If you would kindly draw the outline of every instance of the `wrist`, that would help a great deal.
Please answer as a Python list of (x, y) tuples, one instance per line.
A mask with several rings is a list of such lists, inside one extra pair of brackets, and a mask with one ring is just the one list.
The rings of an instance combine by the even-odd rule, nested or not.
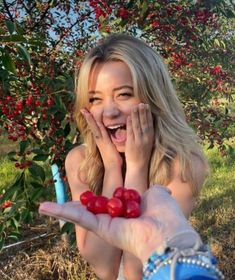
[(134, 168), (127, 167), (127, 169), (125, 177), (124, 186), (127, 188), (131, 188), (135, 189), (141, 194), (142, 194), (147, 190), (148, 186), (148, 169)]
[[(156, 279), (160, 279), (164, 280), (169, 279), (195, 279), (200, 279), (201, 276), (207, 279), (224, 279), (222, 274), (216, 266), (217, 262), (216, 260), (206, 246), (203, 246), (200, 238), (198, 234), (194, 231), (185, 231), (170, 239), (170, 240), (166, 242), (166, 246), (164, 252), (154, 251), (148, 259), (144, 264), (143, 272), (144, 274), (143, 280), (152, 279), (152, 275)], [(184, 244), (178, 246), (179, 236), (182, 239), (190, 239), (187, 237), (191, 235), (191, 240), (194, 240), (193, 244), (188, 241)], [(177, 243), (177, 247), (173, 247), (176, 245)]]

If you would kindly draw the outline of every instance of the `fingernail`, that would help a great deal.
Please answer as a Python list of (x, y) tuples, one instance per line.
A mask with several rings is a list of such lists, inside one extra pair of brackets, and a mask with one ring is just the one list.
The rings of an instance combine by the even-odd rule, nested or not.
[(138, 109), (135, 107), (134, 109), (133, 107), (133, 112), (136, 113), (137, 113)]
[(83, 114), (81, 115), (87, 116), (88, 115), (88, 111), (86, 109), (82, 109), (79, 111)]

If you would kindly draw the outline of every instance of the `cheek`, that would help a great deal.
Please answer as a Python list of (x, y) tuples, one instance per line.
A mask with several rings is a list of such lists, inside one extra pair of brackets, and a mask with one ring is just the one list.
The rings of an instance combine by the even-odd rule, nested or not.
[(127, 115), (131, 115), (132, 109), (137, 106), (137, 105), (141, 103), (142, 102), (135, 100), (137, 101), (130, 103), (132, 104), (129, 104), (123, 108), (123, 113), (125, 113)]
[(102, 111), (98, 109), (93, 107), (92, 109), (92, 106), (89, 110), (92, 115), (96, 121), (101, 121), (102, 117), (101, 118), (102, 114)]

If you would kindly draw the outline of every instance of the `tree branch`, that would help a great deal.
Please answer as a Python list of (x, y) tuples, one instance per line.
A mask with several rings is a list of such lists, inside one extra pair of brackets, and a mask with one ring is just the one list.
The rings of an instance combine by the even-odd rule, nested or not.
[(5, 0), (3, 0), (3, 3), (9, 17), (12, 22), (14, 22), (14, 19), (12, 15), (9, 10), (9, 8)]
[(49, 0), (47, 3), (47, 7), (43, 13), (38, 21), (38, 22), (35, 23), (31, 29), (31, 30), (35, 30), (33, 29), (36, 28), (40, 23), (46, 15), (49, 9), (50, 9), (50, 5), (53, 0)]

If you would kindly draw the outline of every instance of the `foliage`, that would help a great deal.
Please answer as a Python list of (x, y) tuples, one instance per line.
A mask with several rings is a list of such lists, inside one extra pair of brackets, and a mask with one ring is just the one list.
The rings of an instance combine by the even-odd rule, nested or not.
[[(211, 147), (216, 144), (224, 155), (226, 151), (225, 140), (234, 136), (234, 113), (231, 109), (230, 105), (234, 98), (232, 68), (232, 59), (234, 55), (234, 4), (230, 1), (221, 0), (207, 1), (171, 1), (161, 0), (157, 1), (145, 0), (111, 1), (101, 0), (79, 1), (54, 0), (42, 1), (4, 0), (0, 5), (0, 80), (0, 133), (7, 132), (9, 140), (19, 142), (18, 149), (9, 153), (9, 157), (21, 172), (13, 184), (4, 188), (0, 202), (3, 206), (1, 210), (0, 244), (3, 244), (12, 232), (17, 232), (21, 222), (28, 222), (37, 208), (38, 202), (49, 194), (48, 187), (54, 185), (47, 170), (51, 164), (57, 163), (61, 171), (61, 176), (66, 179), (63, 165), (66, 154), (73, 146), (73, 139), (77, 132), (72, 120), (74, 80), (74, 67), (78, 69), (85, 52), (103, 37), (114, 32), (126, 32), (144, 39), (160, 52), (168, 66), (184, 107), (188, 119), (203, 140), (209, 141)], [(2, 204), (10, 200), (8, 204)]]

